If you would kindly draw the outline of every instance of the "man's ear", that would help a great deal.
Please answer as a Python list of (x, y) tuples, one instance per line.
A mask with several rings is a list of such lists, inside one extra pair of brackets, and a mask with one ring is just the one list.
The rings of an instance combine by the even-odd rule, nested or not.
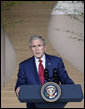
[(32, 47), (30, 45), (29, 47), (32, 52)]

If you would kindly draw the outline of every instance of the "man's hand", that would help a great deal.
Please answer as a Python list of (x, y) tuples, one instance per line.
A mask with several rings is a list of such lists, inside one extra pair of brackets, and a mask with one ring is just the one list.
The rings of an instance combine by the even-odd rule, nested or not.
[(19, 86), (16, 90), (16, 94), (18, 97), (20, 89), (20, 88)]

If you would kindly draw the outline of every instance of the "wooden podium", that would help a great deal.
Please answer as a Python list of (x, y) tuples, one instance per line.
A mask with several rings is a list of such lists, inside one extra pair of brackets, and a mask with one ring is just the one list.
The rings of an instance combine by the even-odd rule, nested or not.
[(83, 96), (82, 89), (80, 84), (73, 84), (71, 85), (59, 85), (61, 89), (61, 94), (60, 98), (56, 101), (52, 103), (49, 103), (43, 100), (43, 98), (41, 96), (41, 89), (42, 85), (21, 85), (20, 88), (19, 96), (18, 97), (19, 101), (23, 103), (24, 102), (26, 102), (35, 103), (35, 104), (37, 108), (42, 108), (40, 107), (45, 108), (63, 108), (67, 103), (68, 102), (81, 102), (83, 98)]

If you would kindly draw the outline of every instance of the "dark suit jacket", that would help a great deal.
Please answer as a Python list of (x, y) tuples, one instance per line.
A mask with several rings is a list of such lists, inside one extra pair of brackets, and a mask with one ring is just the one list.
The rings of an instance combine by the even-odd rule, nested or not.
[[(28, 59), (19, 64), (19, 69), (17, 82), (15, 87), (15, 91), (17, 87), (21, 85), (40, 85), (41, 83), (41, 82), (38, 75), (37, 69), (35, 63), (35, 59), (36, 58), (32, 57)], [(60, 80), (62, 84), (73, 84), (73, 82), (69, 77), (65, 69), (65, 67), (61, 58), (59, 57), (45, 54), (46, 58), (46, 64), (45, 62), (46, 66), (46, 67), (49, 71), (49, 76), (52, 77), (53, 73), (53, 68), (56, 68), (58, 75), (58, 77), (56, 83), (60, 84), (59, 83)], [(44, 83), (48, 82), (46, 80), (45, 79)]]

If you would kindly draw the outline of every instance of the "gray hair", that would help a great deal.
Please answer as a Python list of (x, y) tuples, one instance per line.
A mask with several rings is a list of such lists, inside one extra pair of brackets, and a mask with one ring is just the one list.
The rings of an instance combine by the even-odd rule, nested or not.
[(32, 36), (29, 41), (29, 46), (31, 46), (32, 39), (33, 40), (41, 39), (43, 42), (44, 47), (46, 44), (46, 43), (45, 39), (41, 36)]

